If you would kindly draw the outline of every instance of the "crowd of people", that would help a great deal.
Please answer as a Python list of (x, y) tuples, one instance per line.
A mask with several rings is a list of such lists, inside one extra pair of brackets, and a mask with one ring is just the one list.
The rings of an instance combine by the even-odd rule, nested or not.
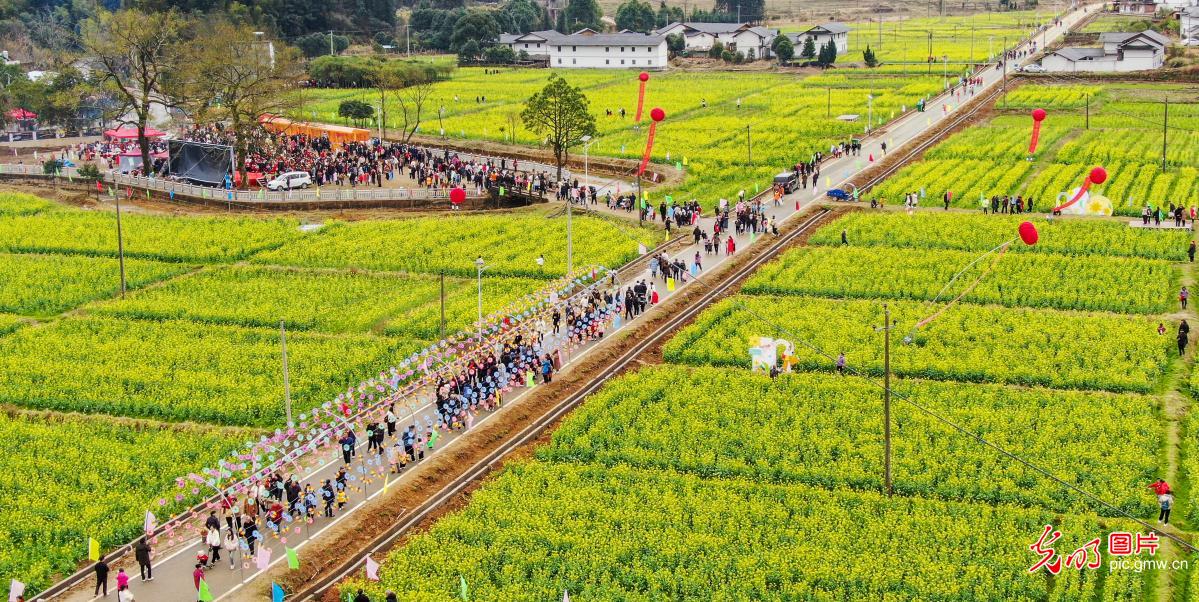
[[(423, 424), (414, 414), (401, 420), (395, 404), (370, 412), (357, 433), (349, 422), (333, 437), (342, 462), (333, 477), (305, 482), (295, 474), (274, 473), (250, 483), (243, 491), (226, 491), (204, 521), (192, 576), (197, 592), (206, 573), (227, 562), (230, 571), (258, 556), (266, 536), (285, 537), (289, 528), (335, 517), (346, 509), (355, 481), (361, 483), (372, 473), (398, 475), (433, 452), (441, 435), (471, 429), (478, 414), (498, 409), (506, 392), (531, 382), (549, 383), (562, 365), (563, 350), (603, 338), (610, 313), (619, 311), (633, 294), (624, 292), (613, 277), (546, 310), (530, 330), (512, 333), (495, 341), (493, 348), (477, 353), (453, 374), (442, 374), (430, 388), (435, 417), (425, 416)], [(141, 581), (153, 581), (150, 540), (143, 536), (135, 546), (135, 558), (141, 568)], [(102, 560), (95, 565), (96, 595), (107, 594), (110, 569)], [(116, 578), (121, 602), (134, 600), (128, 577), (121, 569)], [(348, 418), (352, 413), (345, 404), (340, 409)], [(437, 365), (425, 364), (427, 371), (437, 370)], [(629, 291), (644, 286), (644, 280)]]
[[(540, 192), (549, 189), (550, 178), (547, 173), (520, 172), (518, 160), (468, 158), (447, 149), (437, 150), (410, 144), (373, 139), (369, 141), (333, 143), (328, 137), (272, 132), (262, 129), (255, 138), (246, 158), (247, 172), (264, 174), (266, 180), (272, 175), (295, 171), (306, 171), (317, 186), (382, 186), (406, 174), (412, 185), (425, 188), (473, 187), (477, 194), (488, 188), (506, 187), (512, 189)], [(192, 127), (183, 137), (188, 140), (213, 144), (233, 144), (232, 133), (218, 124)]]

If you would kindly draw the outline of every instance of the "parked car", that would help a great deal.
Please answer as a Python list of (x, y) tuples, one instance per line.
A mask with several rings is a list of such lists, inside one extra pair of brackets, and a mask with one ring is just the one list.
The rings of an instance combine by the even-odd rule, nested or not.
[(1043, 73), (1046, 71), (1041, 64), (1032, 63), (1022, 67), (1020, 71), (1027, 73)]
[(790, 194), (797, 188), (798, 184), (797, 174), (794, 172), (782, 172), (774, 177), (774, 185), (783, 187), (785, 193)]
[(267, 188), (272, 191), (289, 190), (300, 188), (306, 188), (312, 184), (312, 179), (308, 172), (301, 171), (285, 172), (266, 184)]

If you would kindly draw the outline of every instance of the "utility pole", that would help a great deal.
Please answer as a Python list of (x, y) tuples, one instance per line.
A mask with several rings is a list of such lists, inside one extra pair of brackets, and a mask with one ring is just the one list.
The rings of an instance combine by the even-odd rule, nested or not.
[(643, 224), (644, 216), (644, 202), (641, 181), (641, 174), (639, 171), (636, 175), (636, 193), (637, 197), (635, 201), (635, 205), (639, 213), (639, 225)]
[(1002, 70), (1002, 97), (1004, 106), (1006, 106), (1006, 87), (1007, 55), (1007, 39), (1005, 35), (1003, 39), (1003, 44), (1001, 48), (1002, 60), (1001, 58)]
[(1163, 127), (1162, 154), (1162, 172), (1164, 173), (1167, 168), (1167, 141), (1168, 119), (1168, 97), (1164, 97)]
[(126, 291), (126, 279), (124, 258), (123, 249), (123, 237), (121, 221), (121, 214), (119, 198), (119, 190), (115, 189), (114, 196), (116, 203), (116, 221), (118, 240), (118, 251), (121, 299), (124, 298)]
[(411, 58), (410, 26), (408, 23), (405, 23), (405, 32), (406, 44), (407, 48), (406, 53), (407, 58)]
[(446, 335), (445, 300), (445, 273), (443, 270), (440, 275), (440, 334), (442, 339), (444, 339)]
[(928, 64), (928, 74), (932, 75), (931, 74), (931, 68), (933, 56), (932, 47), (933, 32), (930, 30), (927, 31), (928, 41), (928, 54), (926, 60)]
[(477, 268), (478, 294), (478, 334), (479, 340), (481, 343), (483, 336), (483, 328), (482, 295), (482, 274), (485, 267), (485, 263), (481, 256), (474, 261)]
[(330, 55), (331, 56), (335, 55), (334, 44), (333, 32), (331, 29), (329, 32)]
[(1085, 126), (1085, 129), (1089, 130), (1089, 104), (1090, 96), (1088, 93), (1086, 96)]
[(884, 331), (884, 486), (887, 496), (893, 495), (891, 463), (891, 418), (890, 414), (891, 396), (890, 382), (891, 378), (890, 359), (890, 332), (894, 325), (892, 324), (888, 304), (883, 304), (885, 325), (880, 329)]
[(748, 163), (751, 168), (753, 167), (752, 154), (751, 127), (752, 126), (746, 125), (747, 137), (747, 155)]
[(283, 370), (285, 397), (285, 401), (287, 424), (289, 427), (293, 426), (292, 407), (290, 393), (289, 370), (288, 357), (286, 343), (285, 321), (281, 320), (280, 323)]
[(832, 88), (830, 87), (828, 88), (826, 117), (831, 118), (831, 102)]

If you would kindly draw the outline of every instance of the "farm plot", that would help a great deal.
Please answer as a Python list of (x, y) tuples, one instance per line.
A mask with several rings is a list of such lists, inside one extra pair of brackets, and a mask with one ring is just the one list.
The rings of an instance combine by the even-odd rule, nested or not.
[[(997, 260), (988, 259), (974, 264), (980, 255), (974, 252), (919, 249), (818, 247), (795, 249), (757, 271), (741, 290), (750, 294), (792, 294), (842, 298), (932, 300), (938, 298), (943, 302), (965, 293), (962, 301), (1018, 307), (1111, 311), (1121, 313), (1158, 314), (1174, 309), (1180, 280), (1178, 269), (1163, 261), (1096, 256), (1083, 259), (1053, 254), (1009, 254)], [(973, 264), (951, 287), (953, 275)], [(982, 276), (981, 283), (967, 291), (968, 286)]]
[[(237, 425), (274, 426), (281, 424), (284, 416), (279, 330), (253, 329), (180, 321), (157, 322), (95, 317), (66, 319), (48, 325), (23, 328), (0, 339), (0, 369), (6, 376), (0, 387), (0, 402), (31, 408)], [(293, 333), (287, 337), (292, 397), (299, 411), (315, 406), (424, 345), (420, 341), (376, 336)]]
[[(366, 332), (386, 323), (388, 334), (421, 338), (433, 338), (439, 335), (441, 279), (437, 276), (372, 274), (328, 271), (232, 266), (214, 268), (129, 297), (97, 306), (98, 313), (156, 320), (181, 319), (250, 327), (277, 327), (282, 320), (289, 329), (314, 330), (333, 333)], [(447, 323), (447, 332), (456, 332), (473, 323), (477, 317), (475, 280), (448, 277), (445, 282)], [(484, 309), (485, 315), (542, 286), (544, 281), (521, 278), (487, 278), (483, 279)]]
[[(1174, 356), (1173, 341), (1156, 333), (1157, 320), (1141, 317), (959, 304), (948, 309), (929, 325), (911, 333), (912, 343), (899, 345), (893, 352), (892, 367), (897, 375), (932, 379), (1036, 385), (1064, 388), (1149, 392), (1159, 383), (1162, 367)], [(873, 375), (882, 375), (883, 353), (881, 337), (873, 328), (883, 323), (881, 303), (871, 300), (836, 300), (795, 296), (784, 297), (739, 295), (718, 303), (664, 347), (666, 361), (698, 365), (749, 367), (749, 336), (761, 335), (821, 342), (830, 358), (801, 347), (796, 350), (800, 369), (831, 371), (836, 354), (844, 352), (852, 369)], [(889, 305), (903, 335), (918, 321), (938, 309), (925, 303), (894, 300)]]
[[(0, 289), (0, 311), (27, 316), (45, 317), (57, 314), (92, 300), (114, 296), (120, 291), (119, 262), (111, 258), (63, 255), (0, 254), (0, 282), (5, 283)], [(183, 264), (131, 259), (125, 262), (127, 288), (135, 288), (183, 273), (190, 268)]]
[[(713, 478), (744, 478), (752, 481), (877, 491), (883, 486), (881, 392), (877, 383), (857, 377), (835, 378), (819, 374), (788, 374), (775, 379), (737, 369), (660, 366), (642, 370), (610, 384), (554, 433), (553, 443), (539, 452), (539, 459), (672, 470)], [(1159, 468), (1163, 433), (1155, 399), (1141, 396), (905, 380), (893, 386), (898, 395), (909, 396), (974, 432), (985, 432), (988, 439), (1004, 446), (1018, 446), (1024, 456), (1057, 474), (1077, 474), (1082, 487), (1130, 512), (1146, 514), (1154, 510), (1153, 500), (1142, 494), (1139, 484), (1153, 480)], [(986, 503), (1037, 506), (1061, 512), (1111, 512), (1052, 484), (1041, 476), (952, 431), (911, 406), (898, 402), (893, 407), (893, 466), (896, 494)], [(1054, 429), (1040, 428), (1048, 415), (1053, 415)], [(1109, 442), (1101, 450), (1093, 444), (1100, 439)]]

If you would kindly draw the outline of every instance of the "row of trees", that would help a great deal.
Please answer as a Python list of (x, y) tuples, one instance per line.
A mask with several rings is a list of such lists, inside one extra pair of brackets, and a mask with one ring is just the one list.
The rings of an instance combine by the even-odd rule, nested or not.
[(78, 37), (81, 59), (93, 70), (104, 93), (114, 98), (112, 117), (136, 127), (143, 165), (152, 165), (149, 140), (144, 134), (158, 106), (184, 111), (199, 123), (220, 121), (231, 131), (241, 182), (246, 182), (245, 160), (252, 139), (261, 131), (260, 117), (284, 112), (291, 100), (290, 89), (304, 74), (297, 49), (261, 39), (251, 25), (223, 16), (189, 17), (171, 9), (159, 12), (147, 12), (131, 9), (114, 12), (103, 11), (83, 23)]
[(23, 41), (38, 49), (54, 48), (58, 42), (50, 32), (57, 28), (79, 32), (81, 24), (98, 16), (101, 11), (131, 8), (150, 13), (175, 11), (197, 18), (203, 18), (209, 15), (227, 15), (229, 20), (245, 24), (253, 29), (289, 39), (315, 32), (341, 31), (356, 32), (395, 31), (397, 0), (342, 0), (335, 2), (315, 0), (106, 0), (85, 2), (78, 0), (0, 0), (0, 39), (7, 50), (19, 50), (25, 59), (31, 58)]

